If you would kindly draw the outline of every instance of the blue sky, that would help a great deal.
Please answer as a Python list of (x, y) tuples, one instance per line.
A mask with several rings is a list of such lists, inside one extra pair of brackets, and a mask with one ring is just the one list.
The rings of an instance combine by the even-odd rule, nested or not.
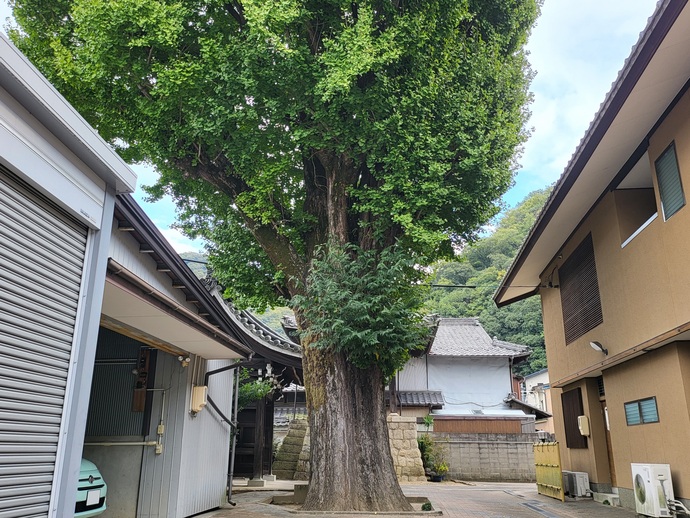
[[(567, 164), (628, 55), (655, 8), (656, 0), (545, 0), (541, 16), (533, 32), (528, 45), (532, 67), (536, 74), (531, 87), (534, 97), (530, 110), (532, 115), (528, 125), (533, 133), (524, 148), (514, 186), (503, 197), (507, 205), (513, 207), (532, 191), (546, 186), (557, 180)], [(144, 202), (142, 190), (138, 188), (135, 196), (150, 217), (178, 252), (197, 251), (202, 248), (202, 243), (190, 241), (171, 227), (175, 217), (175, 206), (170, 200), (163, 200), (154, 204)], [(133, 166), (139, 176), (138, 185), (155, 183), (156, 173), (148, 167)], [(10, 13), (5, 0), (0, 0), (0, 19), (4, 20)]]

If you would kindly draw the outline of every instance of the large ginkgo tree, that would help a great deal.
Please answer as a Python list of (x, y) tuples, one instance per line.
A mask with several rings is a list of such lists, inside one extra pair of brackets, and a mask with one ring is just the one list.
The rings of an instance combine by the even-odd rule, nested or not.
[(128, 161), (152, 163), (161, 175), (152, 195), (172, 194), (178, 204), (180, 226), (207, 239), (215, 272), (235, 302), (257, 308), (290, 300), (301, 328), (311, 437), (311, 481), (305, 509), (383, 511), (410, 509), (397, 483), (389, 448), (384, 405), (384, 384), (427, 336), (418, 312), (422, 266), (450, 255), (498, 211), (497, 200), (511, 183), (517, 151), (525, 136), (530, 72), (523, 47), (540, 8), (537, 0), (16, 0), (11, 1), (18, 27), (11, 34), (16, 43), (69, 100)]

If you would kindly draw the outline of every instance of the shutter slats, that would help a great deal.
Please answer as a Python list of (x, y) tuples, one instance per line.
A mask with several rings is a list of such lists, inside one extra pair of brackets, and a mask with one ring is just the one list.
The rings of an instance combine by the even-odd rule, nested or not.
[(578, 416), (583, 415), (583, 409), (581, 389), (578, 388), (561, 393), (561, 397), (566, 437), (566, 446), (569, 448), (587, 448), (587, 438), (580, 434), (578, 424)]
[(72, 345), (87, 238), (87, 230), (5, 171), (0, 169), (0, 369), (3, 373), (0, 389), (0, 518), (28, 517), (44, 517), (48, 515)]
[(28, 293), (17, 293), (8, 287), (5, 294), (5, 297), (9, 305), (7, 309), (15, 314), (29, 313), (40, 315), (43, 320), (52, 321), (52, 325), (63, 330), (74, 326), (74, 320), (64, 313), (64, 306), (52, 303), (43, 297), (33, 296)]
[[(37, 358), (31, 355), (21, 355), (17, 352), (17, 358), (3, 356), (11, 353), (10, 348), (0, 348), (0, 368), (7, 366), (11, 368), (22, 368), (26, 369), (27, 373), (35, 375), (40, 375), (52, 378), (44, 380), (47, 383), (52, 383), (59, 379), (62, 387), (66, 382), (66, 372), (62, 365), (45, 365), (31, 362)], [(0, 329), (0, 337), (2, 334), (2, 329)]]
[(603, 322), (603, 317), (591, 234), (589, 234), (559, 269), (559, 278), (562, 309), (566, 344), (569, 344)]
[(4, 373), (1, 381), (0, 379), (0, 387), (15, 387), (20, 383), (28, 383), (33, 387), (40, 387), (40, 392), (46, 394), (53, 394), (64, 393), (65, 381), (63, 377), (52, 377), (41, 374), (36, 374), (11, 368), (0, 362), (0, 367)]
[(73, 301), (75, 292), (79, 290), (79, 285), (75, 287), (73, 283), (67, 283), (61, 276), (60, 268), (51, 268), (49, 264), (41, 268), (39, 264), (32, 264), (27, 258), (25, 263), (18, 263), (12, 259), (16, 257), (21, 257), (30, 252), (5, 240), (9, 238), (3, 236), (0, 231), (0, 272), (8, 272), (2, 276), (3, 283), (13, 281), (18, 283), (24, 288), (31, 290), (50, 283), (52, 289), (44, 294), (48, 299), (59, 302), (65, 297), (69, 302)]
[(3, 409), (0, 413), (0, 419), (7, 423), (12, 422), (21, 423), (25, 425), (54, 425), (59, 427), (60, 423), (61, 415), (43, 415), (29, 414), (9, 411)]

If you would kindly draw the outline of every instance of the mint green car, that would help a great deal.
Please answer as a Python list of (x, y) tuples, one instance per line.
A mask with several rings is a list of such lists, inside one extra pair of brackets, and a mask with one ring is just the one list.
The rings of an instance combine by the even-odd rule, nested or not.
[(74, 518), (86, 518), (96, 516), (102, 514), (106, 509), (106, 500), (107, 486), (95, 464), (85, 459), (81, 459), (81, 463)]

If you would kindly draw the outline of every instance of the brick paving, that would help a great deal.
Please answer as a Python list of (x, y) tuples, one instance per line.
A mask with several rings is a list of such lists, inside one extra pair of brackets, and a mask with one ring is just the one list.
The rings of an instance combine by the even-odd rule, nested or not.
[[(443, 483), (426, 483), (402, 484), (403, 491), (408, 496), (425, 496), (430, 500), (435, 510), (440, 510), (446, 518), (576, 518), (580, 517), (597, 518), (633, 518), (637, 515), (631, 510), (603, 505), (588, 499), (569, 500), (564, 503), (538, 494), (534, 483), (463, 483), (445, 482)], [(230, 506), (204, 514), (202, 518), (289, 518), (315, 516), (311, 513), (301, 513), (293, 507), (273, 505), (269, 503), (272, 496), (288, 494), (293, 483), (287, 481), (267, 482), (267, 487), (250, 490), (242, 485), (234, 486), (232, 500), (237, 503), (235, 507)], [(382, 516), (356, 513), (357, 518), (373, 518)], [(323, 516), (348, 516), (341, 514), (323, 513)]]

